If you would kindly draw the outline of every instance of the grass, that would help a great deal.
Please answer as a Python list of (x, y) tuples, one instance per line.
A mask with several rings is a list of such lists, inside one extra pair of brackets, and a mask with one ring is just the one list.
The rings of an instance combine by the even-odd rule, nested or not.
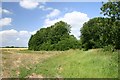
[[(5, 74), (7, 71), (11, 73), (11, 75), (6, 76), (14, 77), (32, 77), (37, 77), (38, 75), (41, 77), (48, 77), (46, 78), (53, 77), (71, 78), (117, 78), (118, 76), (118, 52), (110, 52), (108, 51), (104, 52), (100, 49), (93, 49), (86, 51), (81, 50), (77, 50), (59, 51), (31, 51), (23, 50), (13, 51), (17, 53), (13, 54), (15, 53), (9, 54), (3, 53), (4, 66), (6, 67), (11, 65), (6, 63), (8, 63), (7, 60), (14, 62), (14, 63), (18, 61), (18, 63), (16, 63), (20, 66), (17, 68), (15, 67), (11, 69), (4, 69), (4, 73), (3, 78), (5, 75)], [(15, 61), (16, 57), (18, 59), (20, 58), (19, 62), (18, 60)], [(10, 59), (8, 56), (8, 55), (12, 57)], [(18, 56), (17, 52), (20, 53)], [(15, 59), (11, 59), (14, 57), (15, 57)]]

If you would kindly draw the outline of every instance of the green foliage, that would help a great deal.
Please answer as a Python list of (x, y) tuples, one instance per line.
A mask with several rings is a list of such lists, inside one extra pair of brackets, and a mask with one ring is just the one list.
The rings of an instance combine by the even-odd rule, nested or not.
[(114, 45), (116, 49), (120, 49), (120, 21), (115, 21), (113, 24), (112, 29), (113, 35), (111, 40), (113, 41), (113, 45)]
[(106, 46), (103, 47), (103, 51), (109, 51), (113, 52), (114, 50), (114, 46), (110, 45)]
[(97, 17), (99, 18), (94, 18), (90, 20), (84, 24), (82, 29), (81, 30), (81, 40), (83, 48), (85, 48), (85, 50), (95, 48), (103, 48), (105, 46), (111, 45), (115, 47), (116, 49), (120, 49), (120, 40), (119, 42), (120, 38), (120, 29), (119, 25), (120, 27), (120, 22), (118, 21), (112, 22), (111, 18), (105, 18)]
[(72, 35), (68, 34), (70, 33), (70, 25), (69, 25), (66, 23), (62, 21), (56, 23), (50, 27), (46, 28), (43, 28), (38, 31), (37, 32), (36, 34), (32, 35), (30, 39), (28, 44), (29, 46), (29, 50), (36, 50), (34, 51), (43, 50), (47, 50), (45, 51), (54, 50), (60, 50), (64, 51), (62, 50), (74, 49), (78, 48), (79, 45), (77, 44), (79, 43), (77, 39)]
[(109, 18), (104, 18), (100, 17), (91, 19), (87, 22), (85, 23), (84, 24), (81, 30), (81, 35), (80, 40), (77, 40), (74, 36), (69, 34), (70, 32), (70, 25), (69, 25), (66, 23), (61, 21), (56, 23), (50, 27), (46, 28), (43, 28), (38, 31), (35, 35), (32, 35), (29, 41), (28, 45), (30, 50), (61, 50), (76, 49), (80, 48), (78, 49), (84, 48), (84, 50), (86, 50), (96, 48), (102, 48), (109, 45), (114, 46), (115, 49), (120, 49), (120, 15), (120, 3), (119, 1), (117, 2), (110, 2), (104, 3), (102, 7), (101, 8), (102, 14), (109, 16)]
[(102, 34), (104, 31), (105, 36), (107, 36), (107, 35), (109, 31), (107, 32), (105, 32), (105, 28), (106, 28), (105, 25), (106, 27), (105, 23), (105, 19), (103, 18), (99, 18), (101, 17), (92, 19), (85, 23), (84, 24), (81, 30), (81, 40), (83, 48), (85, 48), (85, 50), (89, 49), (103, 47), (101, 46), (106, 44), (102, 43), (107, 41), (106, 37), (104, 38), (102, 35), (104, 34)]
[(105, 15), (109, 16), (111, 18), (103, 18), (101, 17), (90, 19), (88, 22), (84, 23), (83, 28), (81, 30), (81, 40), (82, 46), (84, 49), (85, 50), (91, 49), (94, 48), (102, 48), (107, 46), (107, 50), (109, 46), (109, 45), (114, 46), (115, 49), (120, 49), (120, 40), (119, 42), (120, 38), (120, 2), (107, 2), (106, 4), (105, 2), (101, 8), (102, 13)]
[(57, 50), (62, 50), (63, 51), (64, 50), (75, 49), (79, 48), (79, 44), (77, 43), (79, 43), (77, 39), (76, 41), (76, 38), (72, 36), (70, 36), (70, 37), (65, 39), (58, 42), (57, 46)]
[(101, 11), (101, 13), (110, 17), (115, 20), (120, 20), (120, 1), (116, 2), (117, 1), (113, 2), (110, 2), (104, 3), (102, 7), (101, 8), (102, 13)]

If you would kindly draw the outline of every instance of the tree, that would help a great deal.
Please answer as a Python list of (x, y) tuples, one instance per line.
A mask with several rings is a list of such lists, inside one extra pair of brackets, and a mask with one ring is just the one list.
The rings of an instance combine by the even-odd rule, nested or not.
[(109, 24), (109, 22), (110, 18), (105, 18), (97, 17), (99, 18), (94, 18), (89, 20), (88, 22), (84, 23), (84, 24), (81, 30), (81, 40), (83, 48), (85, 48), (87, 51), (87, 49), (98, 48), (102, 48), (104, 46), (111, 45), (112, 44), (113, 46), (113, 36), (116, 34), (113, 33), (113, 29), (112, 25)]
[(118, 2), (110, 2), (104, 3), (102, 7), (101, 6), (101, 11), (103, 12), (100, 12), (106, 16), (106, 15), (110, 18), (105, 18), (97, 17), (99, 18), (94, 18), (85, 23), (84, 24), (82, 29), (81, 30), (81, 39), (82, 47), (86, 49), (86, 50), (88, 49), (97, 48), (101, 48), (105, 46), (111, 45), (117, 49), (120, 49), (120, 40), (119, 42), (120, 38), (120, 1)]
[(112, 28), (113, 34), (112, 38), (113, 44), (114, 45), (116, 49), (120, 49), (120, 21), (115, 21), (113, 24)]
[(116, 49), (120, 49), (120, 40), (119, 42), (120, 38), (120, 1), (118, 1), (112, 0), (114, 1), (110, 1), (106, 3), (105, 2), (101, 8), (102, 13), (101, 11), (101, 13), (110, 17), (112, 19), (109, 19), (109, 25), (111, 25), (111, 29), (113, 30), (109, 31), (113, 34), (111, 34), (112, 38), (111, 36), (111, 41), (112, 41), (114, 46), (115, 46)]
[(102, 13), (101, 11), (101, 13), (108, 16), (114, 20), (120, 20), (120, 1), (116, 2), (110, 2), (104, 3), (102, 7), (101, 8)]
[(28, 49), (31, 50), (36, 50), (34, 51), (43, 50), (47, 50), (45, 51), (52, 50), (66, 50), (74, 48), (74, 49), (78, 48), (78, 41), (74, 36), (69, 34), (70, 32), (70, 25), (69, 25), (66, 23), (62, 21), (58, 22), (51, 26), (46, 28), (42, 28), (39, 30), (38, 30), (36, 34), (32, 35), (29, 41), (28, 46), (29, 46)]

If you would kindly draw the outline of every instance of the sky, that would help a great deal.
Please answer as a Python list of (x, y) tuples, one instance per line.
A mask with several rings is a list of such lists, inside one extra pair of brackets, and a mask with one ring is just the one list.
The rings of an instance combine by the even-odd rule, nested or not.
[(62, 21), (66, 22), (71, 25), (71, 34), (73, 34), (78, 40), (80, 36), (80, 30), (85, 22), (86, 22), (95, 17), (101, 17), (104, 15), (100, 14), (100, 7), (102, 6), (102, 2), (37, 2), (29, 0), (21, 0), (23, 1), (15, 2), (2, 2), (2, 6), (0, 8), (0, 15), (2, 15), (0, 19), (0, 28), (1, 28), (0, 32), (1, 44), (0, 46), (11, 46), (26, 47), (28, 46), (28, 42), (31, 35), (35, 34), (37, 30), (48, 27), (52, 25), (57, 22), (62, 20)]

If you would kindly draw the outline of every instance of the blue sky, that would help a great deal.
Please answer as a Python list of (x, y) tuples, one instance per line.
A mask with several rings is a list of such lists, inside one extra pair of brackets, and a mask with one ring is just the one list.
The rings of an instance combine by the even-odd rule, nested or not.
[(27, 46), (28, 41), (31, 35), (35, 33), (35, 32), (41, 28), (45, 27), (49, 27), (49, 26), (54, 24), (56, 22), (62, 20), (72, 25), (71, 32), (71, 34), (75, 35), (75, 37), (79, 39), (80, 33), (80, 28), (82, 27), (83, 23), (88, 21), (88, 20), (92, 18), (97, 17), (104, 16), (100, 14), (100, 7), (102, 6), (102, 2), (44, 2), (46, 3), (38, 2), (28, 2), (25, 0), (22, 1), (24, 2), (3, 2), (2, 4), (2, 8), (0, 12), (2, 12), (2, 17), (0, 21), (1, 26), (0, 26), (2, 29), (0, 32), (0, 36), (2, 36), (2, 45), (0, 46)]

